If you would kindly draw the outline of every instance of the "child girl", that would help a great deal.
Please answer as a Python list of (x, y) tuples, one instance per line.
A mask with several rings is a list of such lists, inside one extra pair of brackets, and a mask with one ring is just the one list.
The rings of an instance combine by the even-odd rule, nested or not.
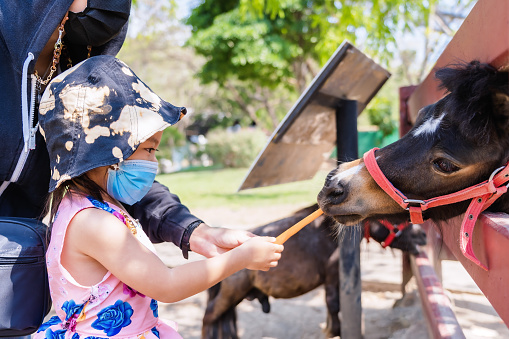
[(41, 100), (39, 120), (41, 133), (45, 138), (50, 158), (52, 176), (50, 182), (52, 232), (47, 254), (48, 275), (52, 299), (57, 315), (41, 326), (34, 338), (64, 337), (73, 339), (99, 337), (146, 338), (180, 338), (174, 323), (166, 322), (158, 318), (157, 301), (176, 302), (207, 289), (240, 269), (266, 270), (277, 265), (283, 246), (273, 243), (274, 237), (253, 237), (237, 247), (219, 256), (170, 269), (155, 255), (153, 247), (138, 222), (126, 212), (121, 203), (133, 204), (144, 196), (154, 180), (157, 168), (156, 151), (165, 128), (178, 122), (186, 113), (186, 108), (173, 106), (158, 97), (122, 62), (110, 56), (97, 56), (86, 60), (55, 78), (47, 88)]

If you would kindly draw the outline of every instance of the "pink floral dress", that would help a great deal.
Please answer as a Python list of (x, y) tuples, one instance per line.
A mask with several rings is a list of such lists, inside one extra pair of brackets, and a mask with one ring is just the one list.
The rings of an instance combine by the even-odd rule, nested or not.
[(131, 228), (132, 233), (148, 248), (154, 252), (154, 248), (140, 226), (138, 222), (128, 222), (117, 206), (105, 204), (93, 199), (74, 194), (71, 199), (68, 194), (60, 204), (53, 226), (50, 244), (46, 256), (50, 288), (53, 305), (57, 314), (41, 326), (33, 338), (38, 339), (46, 338), (51, 339), (63, 338), (84, 339), (104, 338), (111, 337), (131, 339), (154, 338), (166, 339), (183, 338), (176, 332), (176, 323), (163, 321), (158, 318), (158, 302), (132, 289), (109, 272), (103, 278), (98, 284), (91, 286), (80, 285), (61, 264), (61, 255), (67, 227), (72, 218), (80, 211), (86, 208), (101, 208), (113, 214)]

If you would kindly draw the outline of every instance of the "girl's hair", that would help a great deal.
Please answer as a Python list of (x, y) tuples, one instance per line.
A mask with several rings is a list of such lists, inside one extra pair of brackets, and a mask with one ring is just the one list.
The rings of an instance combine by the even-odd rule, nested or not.
[(53, 222), (61, 202), (66, 194), (69, 194), (69, 198), (72, 199), (72, 195), (76, 194), (84, 196), (89, 196), (103, 203), (103, 195), (108, 193), (100, 186), (88, 177), (87, 172), (77, 177), (71, 179), (64, 182), (50, 194), (48, 196), (45, 206), (45, 215), (49, 214), (49, 226), (47, 236), (47, 243), (49, 243)]

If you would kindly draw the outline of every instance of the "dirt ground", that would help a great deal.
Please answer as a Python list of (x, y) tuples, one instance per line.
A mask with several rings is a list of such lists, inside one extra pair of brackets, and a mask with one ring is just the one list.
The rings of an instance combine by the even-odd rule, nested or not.
[[(403, 296), (400, 291), (401, 277), (401, 251), (384, 250), (378, 243), (372, 241), (368, 244), (364, 240), (361, 246), (362, 303), (364, 320), (364, 339), (399, 338), (420, 339), (428, 338), (427, 329), (415, 284), (410, 283), (408, 293), (397, 308), (392, 306)], [(264, 314), (258, 301), (243, 301), (237, 308), (239, 334), (242, 339), (297, 339), (321, 339), (325, 337), (322, 331), (325, 326), (326, 317), (325, 294), (323, 288), (319, 288), (300, 297), (289, 299), (271, 299), (271, 313)], [(509, 331), (469, 276), (458, 262), (446, 261), (443, 265), (444, 286), (452, 302), (456, 315), (466, 337), (470, 339), (493, 338), (509, 338)], [(212, 225), (244, 229), (252, 228), (289, 215), (296, 210), (305, 206), (275, 206), (257, 211), (252, 209), (210, 209), (192, 211)], [(201, 334), (201, 321), (206, 303), (206, 292), (174, 304), (160, 304), (160, 316), (176, 321), (179, 325), (179, 331), (185, 339), (199, 339)], [(158, 244), (157, 249), (162, 259), (171, 267), (185, 262), (179, 250), (170, 244)], [(201, 256), (191, 253), (190, 260), (198, 260)]]
[[(362, 302), (364, 322), (364, 339), (428, 339), (426, 324), (422, 313), (418, 295), (412, 282), (406, 296), (397, 308), (392, 306), (403, 296), (400, 291), (401, 275), (401, 252), (383, 249), (378, 243), (372, 241), (368, 244), (363, 240), (361, 251)], [(325, 292), (321, 287), (302, 296), (291, 299), (270, 299), (271, 309), (269, 314), (264, 314), (258, 301), (243, 301), (237, 308), (237, 317), (240, 339), (324, 339), (323, 329), (326, 319)], [(509, 338), (509, 331), (469, 276), (458, 262), (443, 261), (443, 274), (444, 286), (452, 302), (456, 315), (467, 339)], [(213, 209), (193, 210), (193, 212), (211, 225), (243, 229), (255, 227), (284, 217), (305, 206), (275, 206), (258, 210), (251, 209)], [(199, 339), (201, 335), (201, 325), (206, 303), (206, 291), (175, 304), (159, 304), (159, 316), (178, 322), (180, 334), (186, 339)], [(171, 267), (185, 263), (180, 251), (172, 244), (158, 244), (156, 247), (159, 255), (166, 264)], [(190, 252), (190, 260), (200, 260), (201, 256)], [(47, 318), (54, 315), (53, 310)]]

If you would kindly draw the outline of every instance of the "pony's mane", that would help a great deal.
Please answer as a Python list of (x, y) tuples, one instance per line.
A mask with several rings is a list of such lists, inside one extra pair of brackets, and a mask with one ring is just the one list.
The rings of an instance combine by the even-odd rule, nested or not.
[(495, 93), (499, 92), (508, 93), (508, 76), (507, 72), (498, 72), (493, 66), (477, 61), (455, 64), (442, 68), (436, 71), (435, 76), (440, 82), (440, 89), (446, 89), (449, 93), (444, 108), (458, 118), (458, 125), (461, 134), (477, 144), (486, 144), (490, 142), (491, 135), (497, 119), (499, 119), (495, 111), (494, 97)]

